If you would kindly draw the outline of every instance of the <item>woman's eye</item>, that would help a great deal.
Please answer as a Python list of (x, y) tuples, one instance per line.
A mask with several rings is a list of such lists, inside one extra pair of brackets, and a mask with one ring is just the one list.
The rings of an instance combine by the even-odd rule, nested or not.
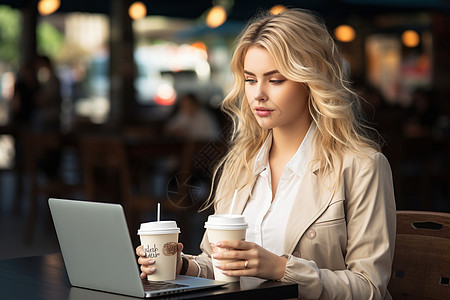
[(282, 79), (280, 80), (270, 80), (269, 82), (276, 85), (279, 84), (281, 84), (286, 80)]
[(244, 82), (255, 83), (256, 83), (256, 80), (248, 78), (244, 80), (246, 81)]

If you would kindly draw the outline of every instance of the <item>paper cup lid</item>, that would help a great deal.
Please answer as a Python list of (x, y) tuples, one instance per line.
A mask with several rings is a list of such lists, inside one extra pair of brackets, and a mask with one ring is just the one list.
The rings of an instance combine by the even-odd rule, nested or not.
[(163, 234), (180, 233), (180, 228), (178, 228), (176, 222), (174, 221), (155, 221), (157, 222), (152, 222), (142, 223), (139, 230), (138, 231), (138, 235), (143, 235), (152, 234), (150, 235), (159, 234)]
[(207, 222), (205, 222), (205, 226), (204, 227), (208, 229), (231, 230), (237, 230), (244, 229), (248, 228), (248, 224), (245, 221), (245, 220), (244, 216), (240, 215), (224, 214), (219, 214), (215, 215), (210, 215), (208, 218)]

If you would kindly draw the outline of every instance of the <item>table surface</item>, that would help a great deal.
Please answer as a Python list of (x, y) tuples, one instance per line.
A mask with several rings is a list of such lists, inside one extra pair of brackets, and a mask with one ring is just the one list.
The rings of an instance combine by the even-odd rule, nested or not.
[[(135, 299), (130, 297), (80, 288), (72, 287), (69, 282), (62, 258), (61, 254), (57, 253), (48, 255), (0, 260), (0, 283), (1, 299), (43, 299), (50, 300), (54, 299), (63, 300), (68, 299), (73, 300), (90, 299), (97, 300), (110, 299), (114, 300)], [(296, 284), (283, 283), (274, 281), (266, 281), (262, 283), (251, 278), (243, 278), (240, 282), (232, 283), (220, 288), (211, 289), (178, 294), (171, 296), (156, 298), (159, 299), (199, 299), (203, 298), (214, 299), (243, 299), (247, 300), (254, 299), (276, 299), (297, 298), (298, 293)]]

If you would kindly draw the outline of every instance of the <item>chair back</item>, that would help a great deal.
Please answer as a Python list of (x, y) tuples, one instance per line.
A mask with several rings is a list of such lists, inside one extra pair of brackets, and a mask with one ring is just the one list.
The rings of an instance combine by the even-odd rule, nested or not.
[(450, 214), (448, 213), (421, 211), (397, 211), (397, 230), (395, 250), (393, 266), (393, 271), (388, 289), (394, 300), (409, 299), (450, 299), (450, 288), (449, 284), (450, 272)]
[(83, 170), (85, 182), (85, 194), (89, 200), (112, 202), (121, 203), (128, 195), (130, 177), (126, 151), (121, 139), (115, 136), (87, 135), (80, 138), (82, 160), (83, 158)]

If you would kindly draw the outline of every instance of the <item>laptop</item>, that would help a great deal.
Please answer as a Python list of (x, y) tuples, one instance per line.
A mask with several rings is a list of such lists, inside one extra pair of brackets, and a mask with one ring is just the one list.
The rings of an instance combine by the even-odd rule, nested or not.
[(122, 205), (116, 204), (50, 198), (48, 201), (51, 213), (69, 280), (72, 286), (143, 298), (148, 298), (202, 289), (221, 287), (227, 283), (208, 279), (178, 275), (175, 280), (160, 282), (141, 280), (137, 259), (130, 237)]

